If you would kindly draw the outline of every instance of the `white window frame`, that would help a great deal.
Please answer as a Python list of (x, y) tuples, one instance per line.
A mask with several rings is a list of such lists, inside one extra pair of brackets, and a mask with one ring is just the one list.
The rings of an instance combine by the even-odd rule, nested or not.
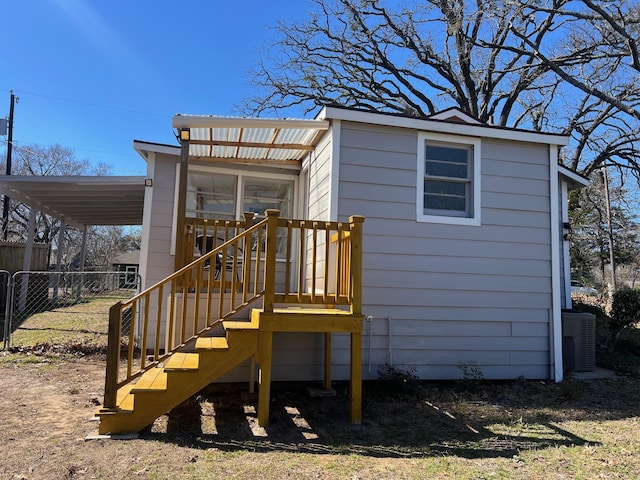
[[(297, 218), (301, 209), (299, 192), (300, 180), (299, 175), (293, 174), (278, 174), (259, 171), (260, 172), (241, 171), (223, 168), (198, 165), (189, 165), (189, 173), (194, 172), (201, 174), (220, 174), (237, 176), (236, 189), (236, 209), (235, 214), (236, 220), (242, 220), (244, 214), (243, 209), (245, 178), (254, 178), (281, 181), (293, 181), (292, 204), (292, 218)], [(175, 255), (176, 230), (177, 220), (177, 209), (180, 171), (180, 165), (176, 164), (176, 176), (174, 196), (174, 208), (172, 221), (171, 244), (170, 254)], [(276, 261), (283, 261), (280, 257)], [(294, 252), (294, 261), (297, 257)]]
[[(481, 142), (480, 138), (427, 132), (418, 132), (418, 139), (417, 154), (416, 213), (418, 222), (440, 223), (458, 225), (481, 226)], [(431, 142), (441, 144), (449, 144), (453, 147), (458, 146), (470, 146), (472, 150), (470, 184), (471, 191), (470, 196), (471, 206), (468, 216), (451, 215), (445, 211), (436, 214), (432, 210), (425, 214), (424, 207), (424, 192), (426, 149), (426, 145)]]
[(292, 204), (292, 214), (293, 218), (297, 218), (299, 207), (298, 197), (297, 195), (299, 184), (299, 179), (297, 175), (277, 174), (261, 172), (242, 171), (198, 165), (189, 165), (189, 172), (196, 172), (200, 174), (220, 174), (229, 175), (237, 177), (236, 188), (236, 205), (235, 218), (239, 220), (243, 219), (244, 187), (246, 178), (253, 178), (269, 180), (293, 181)]

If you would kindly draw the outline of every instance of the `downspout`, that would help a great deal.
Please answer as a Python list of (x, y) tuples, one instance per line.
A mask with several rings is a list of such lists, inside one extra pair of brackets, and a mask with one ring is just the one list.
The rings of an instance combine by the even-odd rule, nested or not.
[(387, 323), (388, 327), (387, 338), (388, 344), (387, 342), (388, 354), (388, 360), (389, 366), (393, 366), (393, 362), (392, 341), (392, 319), (391, 317), (387, 317)]
[[(571, 286), (570, 253), (569, 239), (565, 239), (563, 234), (562, 244), (563, 258), (563, 263), (564, 279), (560, 279), (564, 281), (565, 303), (564, 301), (565, 308), (572, 309)], [(566, 181), (561, 181), (561, 205), (562, 223), (569, 225), (568, 206), (568, 185)]]
[(371, 356), (372, 348), (372, 339), (373, 321), (374, 317), (370, 315), (369, 315), (365, 317), (365, 321), (369, 324), (368, 339), (368, 373), (371, 373), (372, 355)]
[(549, 148), (550, 174), (550, 207), (551, 263), (551, 301), (549, 339), (550, 367), (550, 378), (558, 383), (563, 380), (562, 347), (561, 305), (560, 290), (561, 283), (560, 274), (560, 239), (559, 188), (558, 151), (558, 145), (551, 144)]

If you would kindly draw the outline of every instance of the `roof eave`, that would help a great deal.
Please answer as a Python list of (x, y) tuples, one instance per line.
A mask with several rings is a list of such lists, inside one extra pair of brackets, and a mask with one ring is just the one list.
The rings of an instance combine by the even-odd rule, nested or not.
[(567, 179), (572, 189), (582, 188), (587, 186), (591, 183), (589, 179), (569, 169), (563, 165), (559, 164), (558, 167), (558, 173)]
[(280, 128), (303, 129), (313, 129), (328, 130), (329, 126), (329, 121), (324, 120), (298, 119), (277, 119), (255, 118), (232, 117), (195, 116), (189, 115), (175, 115), (172, 124), (174, 128)]
[(468, 124), (423, 118), (418, 118), (399, 115), (371, 112), (367, 112), (339, 107), (326, 106), (319, 112), (317, 119), (328, 120), (332, 119), (412, 129), (424, 131), (428, 131), (498, 139), (524, 141), (534, 143), (563, 146), (569, 145), (570, 136), (561, 134), (546, 133), (482, 124)]

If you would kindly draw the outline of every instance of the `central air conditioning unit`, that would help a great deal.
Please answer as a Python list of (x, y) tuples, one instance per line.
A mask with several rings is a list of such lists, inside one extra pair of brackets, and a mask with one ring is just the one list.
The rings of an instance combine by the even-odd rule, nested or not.
[(563, 311), (561, 316), (562, 320), (563, 352), (563, 366), (565, 371), (587, 372), (595, 370), (596, 362), (596, 319), (595, 315), (589, 313), (570, 311)]

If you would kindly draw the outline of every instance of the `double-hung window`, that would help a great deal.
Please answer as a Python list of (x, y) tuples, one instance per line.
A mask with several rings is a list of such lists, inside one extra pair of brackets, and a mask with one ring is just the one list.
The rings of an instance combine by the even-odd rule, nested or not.
[(420, 133), (418, 137), (417, 216), (417, 221), (471, 225), (480, 225), (480, 143), (479, 139), (449, 135)]

